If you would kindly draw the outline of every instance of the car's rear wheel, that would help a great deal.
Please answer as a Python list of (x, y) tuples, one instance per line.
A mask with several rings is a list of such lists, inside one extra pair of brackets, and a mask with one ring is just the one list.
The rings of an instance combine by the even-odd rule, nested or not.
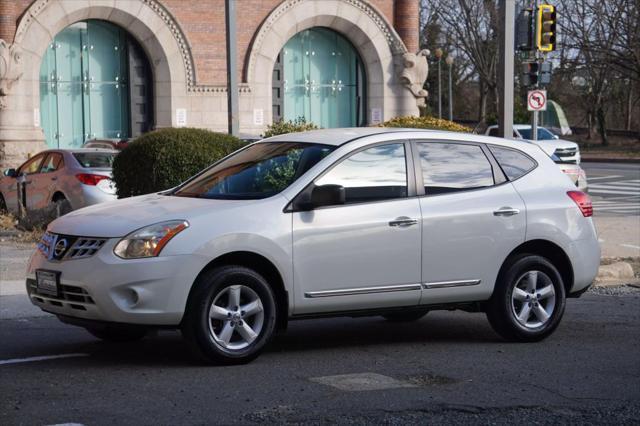
[(113, 342), (130, 342), (143, 339), (148, 334), (148, 330), (144, 328), (130, 327), (118, 327), (106, 326), (108, 327), (96, 328), (87, 327), (86, 330), (95, 337), (96, 337), (102, 340)]
[(55, 206), (56, 216), (59, 217), (64, 215), (72, 211), (72, 208), (70, 202), (63, 196), (61, 195), (55, 198), (54, 198), (53, 202)]
[(249, 362), (258, 356), (272, 336), (276, 322), (276, 306), (274, 294), (267, 281), (258, 273), (248, 268), (240, 266), (226, 266), (205, 272), (197, 281), (189, 299), (182, 326), (182, 331), (194, 354), (205, 361), (223, 364), (239, 364)]
[(523, 255), (514, 258), (507, 264), (505, 270), (498, 279), (494, 293), (487, 307), (487, 316), (490, 323), (496, 332), (506, 339), (512, 341), (528, 342), (539, 341), (550, 335), (557, 327), (564, 313), (566, 298), (564, 284), (561, 276), (556, 267), (545, 258), (535, 255)]
[(382, 315), (387, 321), (394, 322), (411, 322), (419, 320), (427, 315), (428, 311), (408, 311), (406, 312), (395, 312)]

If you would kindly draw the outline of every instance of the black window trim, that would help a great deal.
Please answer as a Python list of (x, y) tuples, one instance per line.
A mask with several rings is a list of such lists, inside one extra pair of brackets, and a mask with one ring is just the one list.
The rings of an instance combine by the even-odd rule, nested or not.
[[(487, 150), (498, 166), (504, 175), (508, 182), (513, 182), (518, 180), (532, 172), (539, 167), (539, 163), (535, 159), (526, 153), (518, 149), (501, 145), (493, 144), (487, 144)], [(491, 152), (491, 147), (501, 148), (506, 150), (510, 150), (523, 155), (533, 162), (534, 166), (529, 170), (515, 179), (509, 179), (506, 173), (502, 168), (502, 167), (495, 157), (492, 151)]]
[(315, 182), (340, 164), (346, 159), (361, 152), (374, 147), (395, 144), (402, 144), (405, 152), (405, 159), (407, 190), (407, 196), (398, 198), (392, 198), (383, 200), (367, 201), (318, 207), (313, 210), (318, 210), (332, 208), (338, 208), (359, 205), (364, 205), (397, 201), (413, 198), (417, 196), (416, 187), (415, 164), (412, 147), (410, 141), (403, 139), (398, 139), (372, 143), (346, 153), (336, 160), (324, 170), (311, 180), (312, 181), (296, 194), (283, 210), (284, 213), (293, 213), (303, 211), (295, 207), (297, 201), (303, 194), (310, 193), (315, 186)]
[[(413, 149), (413, 156), (416, 180), (416, 189), (419, 197), (430, 197), (443, 196), (468, 192), (485, 190), (499, 186), (509, 182), (501, 167), (499, 165), (486, 145), (486, 144), (478, 142), (453, 140), (433, 139), (411, 139), (411, 146), (415, 145)], [(437, 194), (426, 194), (424, 187), (424, 178), (422, 173), (421, 162), (418, 145), (420, 143), (432, 144), (436, 143), (443, 144), (452, 144), (477, 146), (481, 149), (491, 166), (494, 182), (491, 186), (476, 188), (465, 189)]]

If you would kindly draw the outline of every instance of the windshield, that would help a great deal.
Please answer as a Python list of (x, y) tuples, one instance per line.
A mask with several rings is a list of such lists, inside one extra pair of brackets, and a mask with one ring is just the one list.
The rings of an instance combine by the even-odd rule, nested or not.
[(266, 142), (252, 145), (221, 162), (175, 191), (172, 195), (188, 197), (219, 199), (258, 199), (270, 197), (282, 191), (313, 166), (335, 149), (335, 147), (325, 145), (291, 142)]
[(112, 168), (113, 162), (115, 157), (115, 153), (93, 152), (89, 152), (85, 153), (73, 153), (73, 155), (81, 166), (84, 168)]
[[(537, 140), (550, 140), (554, 139), (554, 134), (548, 130), (544, 128), (538, 127), (537, 132)], [(526, 128), (522, 129), (517, 129), (524, 139), (532, 139), (532, 132), (531, 128)]]

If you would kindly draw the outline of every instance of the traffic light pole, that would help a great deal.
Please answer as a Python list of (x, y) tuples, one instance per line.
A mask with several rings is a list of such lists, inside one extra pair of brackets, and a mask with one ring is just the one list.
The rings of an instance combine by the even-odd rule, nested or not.
[(513, 138), (513, 117), (514, 95), (514, 44), (515, 32), (514, 28), (515, 24), (515, 1), (511, 0), (500, 0), (499, 4), (500, 20), (503, 24), (500, 29), (499, 76), (499, 96), (500, 100), (499, 105), (498, 132), (500, 137)]

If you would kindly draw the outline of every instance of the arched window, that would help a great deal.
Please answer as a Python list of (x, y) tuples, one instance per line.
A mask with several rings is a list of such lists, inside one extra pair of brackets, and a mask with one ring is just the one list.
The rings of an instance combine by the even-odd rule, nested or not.
[(273, 120), (294, 120), (301, 117), (323, 128), (360, 126), (365, 124), (364, 88), (365, 78), (361, 59), (353, 45), (345, 38), (336, 32), (327, 28), (315, 27), (298, 33), (286, 43), (277, 59), (273, 76)]
[(51, 147), (68, 148), (81, 146), (86, 140), (98, 138), (123, 139), (138, 135), (150, 129), (153, 120), (151, 98), (152, 79), (149, 63), (140, 45), (123, 29), (106, 21), (88, 20), (72, 24), (56, 35), (48, 47), (42, 61), (40, 72), (40, 101), (41, 121), (47, 144)]

